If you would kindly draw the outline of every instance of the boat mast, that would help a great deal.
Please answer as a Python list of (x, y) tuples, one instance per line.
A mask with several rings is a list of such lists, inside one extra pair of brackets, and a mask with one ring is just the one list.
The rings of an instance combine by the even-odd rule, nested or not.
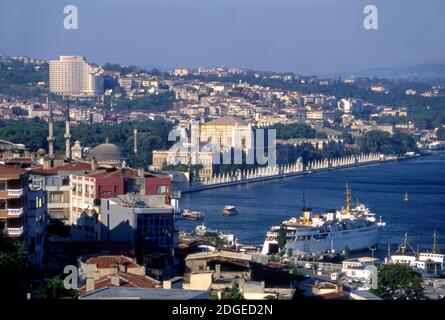
[(432, 252), (432, 253), (436, 254), (439, 253), (439, 250), (437, 246), (437, 240), (436, 231), (434, 231), (433, 234)]
[(407, 231), (404, 236), (403, 245), (402, 243), (401, 251), (403, 255), (406, 255), (407, 245)]

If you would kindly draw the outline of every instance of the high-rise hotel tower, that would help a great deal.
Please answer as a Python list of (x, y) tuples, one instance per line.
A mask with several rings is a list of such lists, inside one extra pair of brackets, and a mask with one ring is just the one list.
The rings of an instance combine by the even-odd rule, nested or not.
[(73, 97), (91, 97), (101, 95), (103, 92), (103, 70), (99, 67), (92, 66), (87, 63), (85, 57), (77, 56), (60, 56), (58, 60), (50, 60), (49, 65), (50, 91), (55, 94)]

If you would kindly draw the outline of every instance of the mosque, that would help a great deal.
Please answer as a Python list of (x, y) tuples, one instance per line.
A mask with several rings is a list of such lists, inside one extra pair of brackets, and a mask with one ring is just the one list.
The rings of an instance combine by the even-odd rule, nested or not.
[[(109, 142), (108, 137), (105, 142), (89, 150), (85, 157), (84, 150), (80, 144), (80, 141), (75, 141), (73, 146), (71, 146), (70, 122), (69, 109), (69, 103), (67, 103), (65, 114), (65, 160), (66, 162), (75, 161), (79, 161), (94, 162), (99, 167), (104, 169), (109, 168), (124, 167), (127, 165), (126, 158), (119, 147), (115, 144)], [(48, 159), (50, 160), (55, 158), (54, 153), (54, 125), (52, 108), (48, 99), (48, 103), (50, 114), (48, 124)], [(137, 155), (137, 137), (138, 131), (134, 128), (134, 136), (133, 140), (134, 144), (134, 151)]]

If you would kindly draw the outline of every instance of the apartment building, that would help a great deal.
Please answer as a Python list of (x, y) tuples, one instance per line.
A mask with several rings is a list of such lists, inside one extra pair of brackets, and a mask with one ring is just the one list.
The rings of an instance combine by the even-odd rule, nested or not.
[(26, 170), (6, 165), (0, 164), (0, 232), (9, 237), (20, 238), (24, 238), (25, 228), (28, 191), (28, 175)]
[(29, 172), (33, 187), (37, 188), (41, 187), (47, 192), (47, 202), (48, 214), (50, 218), (68, 222), (70, 217), (70, 195), (71, 191), (70, 182), (70, 175), (84, 175), (92, 172), (91, 164), (83, 162), (70, 162), (72, 163), (57, 166), (49, 169), (35, 168), (30, 170)]
[(41, 268), (45, 260), (46, 249), (47, 229), (48, 216), (47, 213), (47, 206), (46, 193), (43, 188), (36, 188), (30, 187), (28, 195), (27, 211), (25, 229), (26, 238), (26, 243), (28, 251), (28, 257), (31, 263), (36, 267)]
[(78, 240), (88, 240), (97, 241), (101, 239), (101, 230), (100, 225), (102, 221), (100, 209), (101, 199), (106, 199), (130, 193), (141, 195), (158, 195), (162, 196), (166, 204), (170, 204), (171, 198), (171, 179), (169, 175), (145, 173), (143, 170), (139, 170), (128, 168), (115, 168), (109, 170), (90, 173), (83, 175), (70, 175), (70, 208), (69, 221), (70, 225), (74, 226), (73, 231), (74, 238)]
[(46, 196), (43, 188), (34, 188), (29, 186), (29, 175), (27, 170), (11, 166), (0, 164), (0, 232), (4, 236), (22, 240), (28, 250), (28, 256), (32, 265), (39, 266), (43, 263), (45, 251), (46, 227)]

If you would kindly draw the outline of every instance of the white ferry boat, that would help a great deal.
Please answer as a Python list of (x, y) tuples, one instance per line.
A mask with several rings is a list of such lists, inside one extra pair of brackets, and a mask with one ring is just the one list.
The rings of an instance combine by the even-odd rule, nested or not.
[(314, 254), (318, 255), (326, 253), (339, 253), (343, 251), (347, 248), (351, 251), (358, 251), (368, 249), (377, 245), (381, 228), (386, 224), (381, 220), (381, 216), (378, 222), (375, 214), (371, 212), (365, 205), (359, 204), (355, 207), (351, 209), (350, 202), (350, 190), (346, 184), (346, 207), (342, 210), (331, 210), (326, 213), (320, 214), (314, 214), (311, 209), (303, 209), (303, 216), (283, 221), (281, 225), (272, 227), (270, 231), (267, 232), (266, 237), (262, 250), (262, 254), (272, 254), (278, 251), (285, 232), (285, 244), (284, 249), (288, 252), (290, 248), (293, 254)]

